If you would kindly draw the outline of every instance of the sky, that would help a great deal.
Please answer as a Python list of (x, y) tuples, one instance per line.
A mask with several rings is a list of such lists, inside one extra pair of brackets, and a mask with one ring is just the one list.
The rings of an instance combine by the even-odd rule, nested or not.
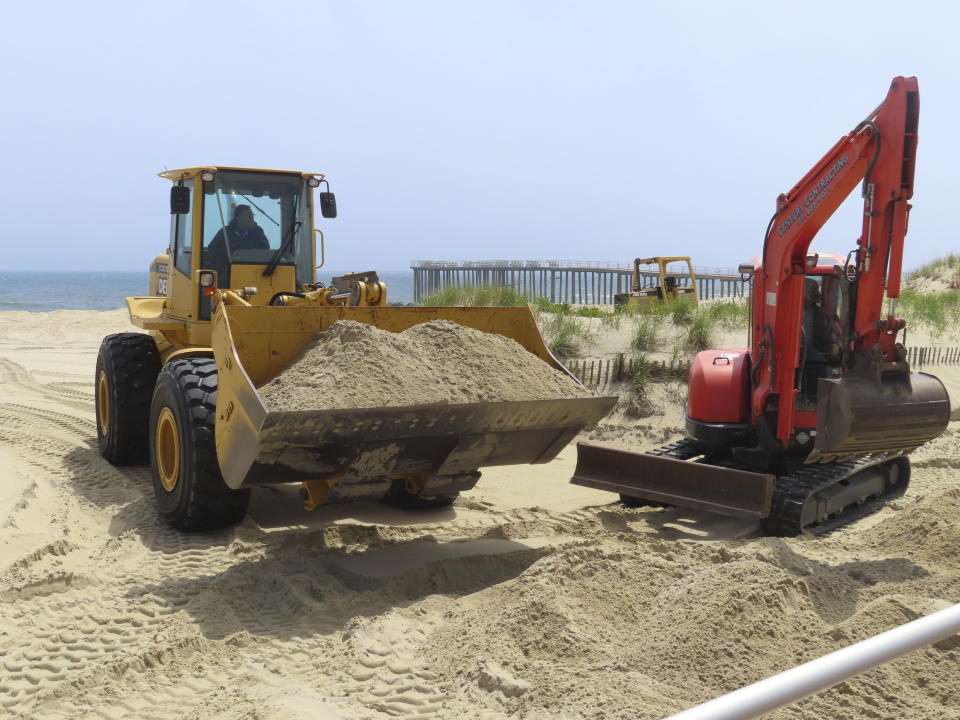
[[(402, 270), (418, 259), (626, 260), (654, 254), (689, 254), (699, 267), (734, 267), (757, 254), (777, 196), (790, 189), (831, 146), (882, 101), (893, 76), (918, 76), (922, 101), (915, 192), (905, 255), (907, 269), (959, 248), (952, 192), (957, 183), (960, 44), (955, 40), (960, 5), (941, 2), (609, 2), (433, 1), (377, 2), (90, 2), (81, 3), (5, 3), (0, 43), (3, 228), (1, 270), (139, 270), (165, 249), (169, 233), (168, 181), (156, 176), (165, 167), (228, 165), (324, 172), (337, 196), (339, 218), (323, 221), (329, 266), (344, 270)], [(815, 249), (846, 254), (860, 233), (860, 198), (856, 190), (812, 244)]]

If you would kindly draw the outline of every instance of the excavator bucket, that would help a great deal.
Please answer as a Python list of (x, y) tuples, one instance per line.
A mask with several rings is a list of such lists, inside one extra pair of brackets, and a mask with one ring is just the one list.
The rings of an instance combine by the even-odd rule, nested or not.
[(212, 343), (218, 367), (216, 446), (225, 483), (235, 489), (257, 485), (294, 482), (325, 483), (325, 502), (383, 496), (396, 479), (412, 480), (421, 494), (431, 496), (466, 490), (478, 481), (480, 467), (509, 464), (543, 463), (552, 459), (580, 430), (604, 417), (616, 402), (615, 397), (337, 409), (323, 407), (323, 397), (317, 398), (317, 409), (281, 412), (268, 409), (256, 390), (292, 362), (316, 334), (341, 319), (362, 322), (396, 333), (423, 322), (440, 319), (511, 338), (555, 368), (567, 373), (546, 348), (529, 308), (419, 307), (274, 307), (219, 304), (213, 318)]
[(948, 393), (939, 378), (925, 373), (911, 373), (909, 379), (887, 380), (880, 385), (866, 378), (850, 375), (838, 380), (820, 379), (818, 384), (817, 431), (813, 450), (807, 462), (821, 462), (873, 453), (909, 452), (941, 434), (949, 424), (950, 406)]

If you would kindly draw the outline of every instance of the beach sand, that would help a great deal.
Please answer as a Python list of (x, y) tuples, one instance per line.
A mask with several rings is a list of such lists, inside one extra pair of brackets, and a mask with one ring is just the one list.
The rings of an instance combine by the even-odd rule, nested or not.
[[(960, 600), (960, 423), (915, 454), (913, 482), (905, 495), (843, 528), (793, 539), (762, 538), (751, 523), (684, 511), (621, 507), (612, 495), (568, 485), (576, 454), (572, 445), (547, 465), (493, 468), (451, 508), (409, 513), (374, 502), (304, 511), (295, 486), (256, 488), (248, 518), (236, 528), (189, 536), (167, 528), (156, 516), (148, 467), (113, 468), (97, 453), (92, 396), (95, 355), (104, 334), (128, 330), (125, 311), (0, 312), (0, 712), (27, 718), (507, 718), (659, 718)], [(941, 642), (769, 716), (773, 718), (960, 718), (960, 642)], [(674, 437), (681, 417), (678, 388), (656, 388), (661, 414), (635, 421), (616, 416), (589, 433), (588, 438), (642, 450)], [(935, 367), (960, 406), (960, 373)]]

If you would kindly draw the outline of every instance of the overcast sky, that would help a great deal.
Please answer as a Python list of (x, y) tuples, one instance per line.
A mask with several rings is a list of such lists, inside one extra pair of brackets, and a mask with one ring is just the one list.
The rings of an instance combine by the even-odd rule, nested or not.
[[(142, 269), (167, 246), (169, 182), (155, 176), (163, 168), (219, 164), (325, 172), (337, 196), (340, 217), (323, 222), (330, 266), (341, 269), (403, 270), (412, 259), (560, 259), (621, 260), (660, 253), (690, 254), (697, 266), (734, 266), (757, 253), (777, 195), (789, 189), (832, 144), (883, 100), (892, 76), (917, 75), (921, 91), (920, 145), (905, 265), (958, 249), (954, 191), (958, 183), (959, 13), (954, 3), (584, 2), (237, 2), (92, 2), (81, 3), (4, 3), (0, 43), (3, 230), (0, 269)], [(856, 197), (827, 225), (812, 247), (847, 253), (860, 231)]]

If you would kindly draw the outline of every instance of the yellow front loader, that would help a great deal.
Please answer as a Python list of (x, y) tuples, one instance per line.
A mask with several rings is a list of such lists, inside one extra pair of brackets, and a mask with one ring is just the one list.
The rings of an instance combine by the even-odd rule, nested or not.
[[(306, 507), (369, 498), (385, 498), (402, 507), (421, 508), (447, 506), (460, 492), (474, 487), (484, 466), (548, 462), (584, 427), (601, 419), (616, 403), (613, 397), (345, 409), (329, 409), (318, 396), (315, 410), (282, 412), (269, 409), (257, 390), (283, 370), (319, 332), (339, 320), (353, 320), (396, 332), (437, 318), (511, 338), (557, 370), (567, 372), (546, 348), (529, 308), (386, 307), (386, 288), (374, 271), (345, 275), (324, 286), (316, 281), (316, 269), (323, 264), (323, 236), (314, 223), (314, 189), (327, 183), (322, 174), (221, 167), (197, 167), (160, 173), (172, 181), (170, 247), (151, 264), (149, 296), (126, 298), (132, 323), (148, 332), (110, 335), (102, 343), (96, 367), (96, 410), (99, 446), (103, 456), (116, 465), (150, 461), (158, 510), (169, 523), (182, 530), (212, 529), (239, 521), (245, 515), (253, 485), (302, 482)], [(336, 217), (335, 198), (329, 191), (317, 192), (322, 217)]]

